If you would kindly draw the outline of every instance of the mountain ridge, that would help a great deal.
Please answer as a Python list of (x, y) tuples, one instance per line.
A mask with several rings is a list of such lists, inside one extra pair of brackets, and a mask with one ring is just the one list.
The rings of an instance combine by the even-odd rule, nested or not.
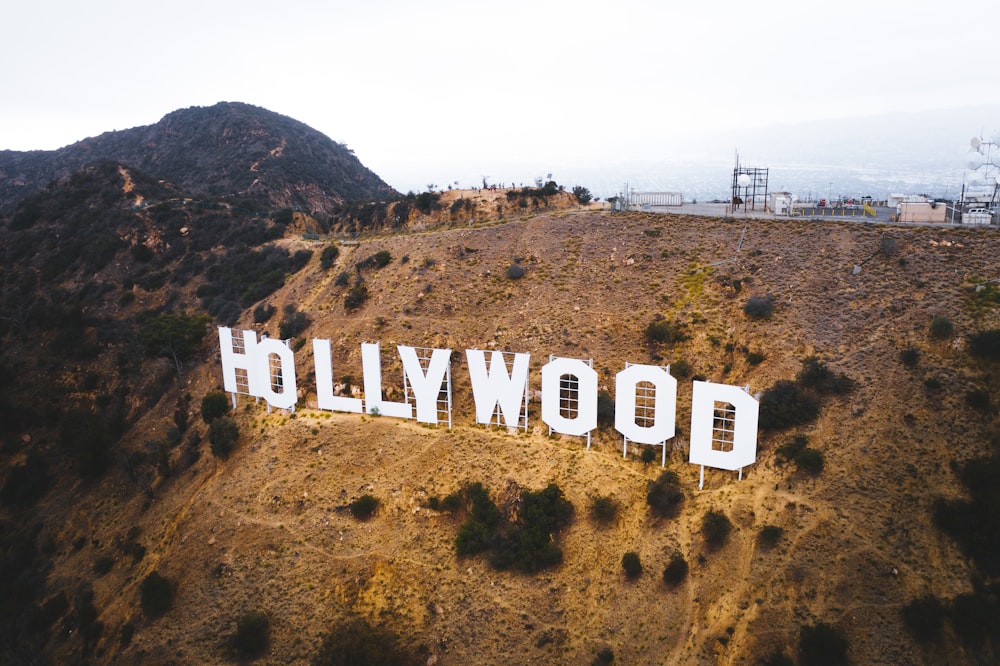
[(52, 151), (0, 151), (0, 210), (11, 211), (17, 203), (59, 177), (65, 177), (88, 163), (110, 159), (171, 182), (190, 195), (213, 198), (250, 199), (273, 208), (298, 207), (309, 211), (328, 212), (344, 201), (394, 199), (399, 194), (358, 160), (351, 150), (298, 121), (257, 106), (236, 102), (222, 102), (208, 107), (191, 107), (173, 111), (152, 125), (107, 132)]

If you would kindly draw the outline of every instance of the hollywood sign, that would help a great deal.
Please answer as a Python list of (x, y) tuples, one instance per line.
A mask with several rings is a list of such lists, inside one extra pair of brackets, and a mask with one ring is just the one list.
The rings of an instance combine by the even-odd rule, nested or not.
[[(317, 400), (319, 410), (388, 416), (435, 424), (451, 420), (451, 350), (397, 346), (402, 366), (405, 402), (384, 400), (380, 343), (361, 343), (364, 398), (336, 395), (330, 340), (318, 338), (312, 340)], [(689, 462), (705, 467), (736, 471), (755, 462), (759, 403), (742, 387), (695, 380), (692, 387)], [(225, 390), (232, 394), (235, 408), (237, 393), (264, 399), (270, 407), (294, 410), (297, 400), (295, 354), (286, 341), (258, 336), (255, 331), (218, 327)], [(615, 428), (624, 438), (623, 455), (629, 442), (662, 446), (665, 462), (666, 442), (675, 436), (677, 381), (665, 367), (629, 363), (615, 378)], [(472, 388), (477, 423), (527, 429), (529, 354), (471, 349), (465, 351)], [(541, 419), (553, 432), (574, 436), (587, 436), (597, 427), (598, 375), (586, 360), (552, 356), (541, 369)]]

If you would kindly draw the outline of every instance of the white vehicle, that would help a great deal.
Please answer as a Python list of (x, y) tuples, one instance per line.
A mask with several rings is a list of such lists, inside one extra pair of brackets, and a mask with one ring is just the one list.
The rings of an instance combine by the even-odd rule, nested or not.
[(962, 215), (962, 224), (968, 224), (987, 225), (992, 223), (992, 213), (988, 209), (982, 208), (971, 209)]

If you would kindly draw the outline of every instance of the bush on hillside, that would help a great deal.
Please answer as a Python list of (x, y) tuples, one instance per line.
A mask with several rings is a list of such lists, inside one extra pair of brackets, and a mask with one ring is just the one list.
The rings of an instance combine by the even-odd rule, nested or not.
[(746, 316), (752, 319), (760, 320), (770, 317), (774, 309), (774, 296), (766, 295), (768, 296), (751, 296), (744, 305), (743, 311)]
[(689, 566), (683, 556), (679, 553), (674, 553), (663, 571), (662, 578), (665, 584), (669, 587), (675, 587), (684, 581), (688, 574)]
[(822, 622), (815, 625), (800, 627), (799, 664), (808, 664), (812, 666), (839, 666), (848, 664), (848, 643), (842, 632), (831, 625)]
[(632, 551), (624, 553), (622, 560), (622, 566), (627, 578), (633, 579), (642, 574), (642, 567), (638, 553)]
[(617, 517), (620, 507), (619, 503), (613, 498), (609, 496), (596, 495), (591, 498), (590, 507), (590, 515), (592, 519), (599, 524), (606, 525), (614, 521)]
[(160, 615), (169, 610), (172, 605), (174, 592), (173, 583), (167, 578), (154, 571), (142, 581), (140, 588), (142, 611), (149, 617)]
[(268, 615), (259, 611), (249, 611), (239, 618), (236, 631), (231, 638), (231, 647), (241, 659), (254, 659), (263, 655), (269, 649), (271, 634), (271, 624)]
[(352, 515), (355, 519), (363, 521), (368, 520), (376, 511), (380, 503), (378, 499), (369, 494), (365, 494), (350, 503), (349, 508)]
[(787, 380), (779, 380), (770, 388), (764, 391), (759, 402), (759, 427), (763, 430), (779, 430), (810, 422), (818, 416), (820, 407), (819, 402), (813, 397), (801, 389), (797, 383)]
[(209, 430), (210, 449), (215, 456), (225, 460), (231, 453), (239, 437), (239, 430), (237, 424), (231, 417), (226, 416), (222, 416), (213, 420), (210, 425)]
[(674, 518), (679, 514), (684, 498), (677, 474), (671, 471), (663, 471), (655, 481), (647, 482), (647, 503), (653, 513), (663, 518)]
[(932, 338), (939, 339), (944, 339), (952, 336), (954, 332), (954, 324), (947, 318), (936, 314), (932, 319), (929, 326), (929, 332)]
[(728, 541), (729, 535), (732, 529), (732, 525), (727, 516), (723, 513), (715, 511), (708, 511), (703, 518), (701, 528), (701, 532), (709, 549), (716, 550), (722, 547)]
[(210, 424), (217, 418), (225, 415), (229, 413), (231, 406), (231, 401), (225, 392), (219, 391), (209, 391), (203, 398), (201, 404), (201, 416), (204, 422)]
[(333, 267), (334, 264), (339, 255), (339, 249), (336, 245), (331, 243), (325, 246), (321, 252), (320, 259), (320, 265), (322, 269), (327, 270)]

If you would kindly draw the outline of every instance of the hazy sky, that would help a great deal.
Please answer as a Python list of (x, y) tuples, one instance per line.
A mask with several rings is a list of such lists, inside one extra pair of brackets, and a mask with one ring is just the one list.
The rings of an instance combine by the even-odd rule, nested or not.
[(345, 2), (176, 0), (170, 3), (37, 1), (5, 6), (0, 55), (0, 149), (53, 149), (105, 131), (152, 124), (174, 109), (240, 100), (288, 115), (351, 147), (362, 161), (397, 188), (407, 190), (412, 173), (445, 174), (450, 165), (469, 165), (498, 181), (547, 164), (596, 164), (647, 156), (686, 137), (738, 128), (1000, 101), (999, 3), (993, 0), (941, 3), (845, 0), (837, 3), (695, 1), (661, 2), (429, 1), (374, 0)]

